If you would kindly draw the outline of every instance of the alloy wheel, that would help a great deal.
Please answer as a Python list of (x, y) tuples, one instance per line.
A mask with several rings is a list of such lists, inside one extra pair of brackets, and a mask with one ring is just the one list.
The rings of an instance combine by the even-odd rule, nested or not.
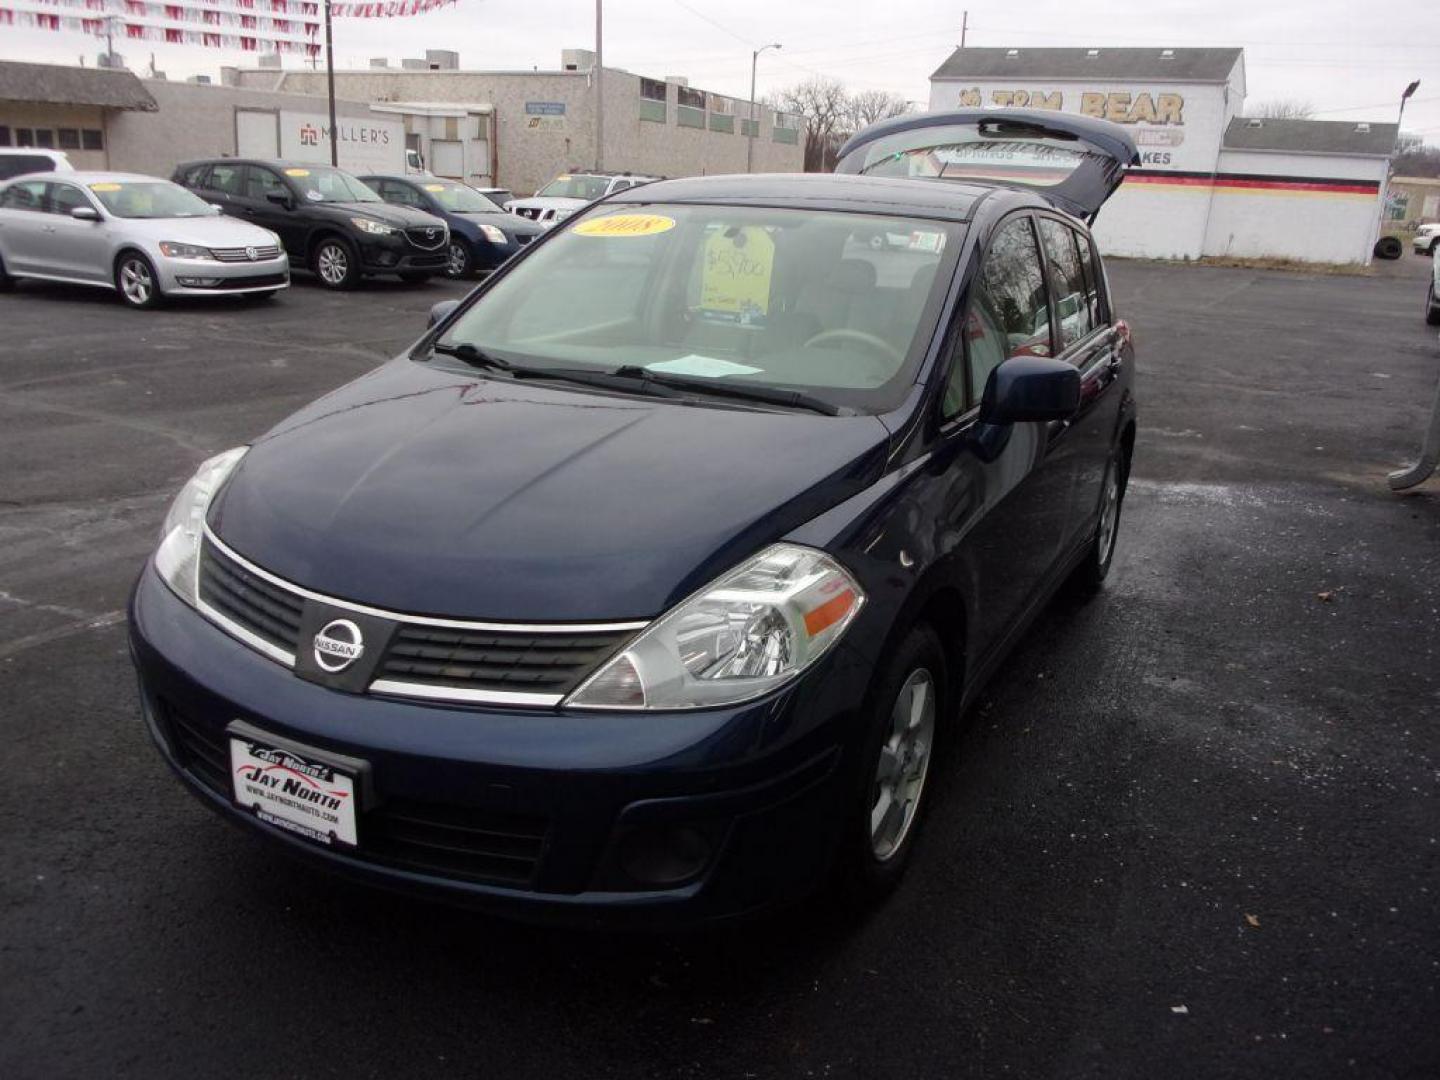
[(1107, 471), (1101, 511), (1099, 542), (1096, 549), (1102, 566), (1109, 560), (1117, 539), (1120, 498), (1119, 461), (1113, 463)]
[(447, 273), (453, 277), (462, 277), (468, 271), (468, 255), (463, 246), (457, 242), (453, 242), (449, 245), (447, 268)]
[(154, 282), (148, 265), (138, 258), (130, 258), (121, 263), (120, 278), (121, 290), (128, 301), (137, 306), (143, 306), (149, 303), (154, 291)]
[(339, 244), (327, 243), (320, 248), (317, 258), (317, 272), (325, 284), (334, 287), (343, 284), (349, 272), (348, 254)]
[(873, 854), (881, 862), (888, 860), (901, 848), (913, 824), (925, 783), (934, 739), (936, 716), (936, 687), (931, 671), (918, 667), (904, 680), (891, 710), (889, 734), (881, 748), (872, 790), (870, 818), (870, 836)]

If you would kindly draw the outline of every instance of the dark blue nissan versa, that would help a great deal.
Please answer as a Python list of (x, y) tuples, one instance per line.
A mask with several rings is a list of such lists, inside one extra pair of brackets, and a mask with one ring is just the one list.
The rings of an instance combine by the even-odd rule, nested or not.
[(1060, 583), (1097, 588), (1110, 566), (1134, 439), (1133, 353), (1086, 225), (1137, 157), (1129, 136), (1107, 123), (1050, 112), (965, 110), (900, 118), (863, 131), (844, 147), (838, 175), (717, 177), (654, 183), (596, 204), (530, 246), (434, 324), (412, 350), (292, 416), (252, 443), (209, 459), (177, 497), (130, 603), (130, 633), (149, 729), (168, 762), (201, 801), (283, 846), (363, 880), (533, 918), (699, 923), (752, 912), (825, 886), (848, 901), (879, 898), (899, 877), (913, 846), (934, 747)]

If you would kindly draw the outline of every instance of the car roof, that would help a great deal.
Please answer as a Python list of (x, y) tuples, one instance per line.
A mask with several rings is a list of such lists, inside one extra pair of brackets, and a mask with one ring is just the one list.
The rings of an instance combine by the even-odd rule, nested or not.
[(104, 171), (93, 171), (48, 172), (28, 174), (23, 178), (30, 179), (42, 177), (51, 181), (66, 181), (84, 184), (104, 182), (153, 182), (170, 183), (167, 179), (150, 175), (124, 172)]
[(603, 205), (654, 202), (750, 205), (923, 217), (958, 222), (970, 222), (981, 201), (1008, 196), (1018, 205), (1047, 206), (1040, 197), (984, 184), (934, 180), (826, 174), (740, 174), (663, 180), (615, 194)]
[(240, 165), (261, 165), (276, 168), (301, 168), (305, 169), (320, 168), (335, 168), (343, 172), (352, 172), (337, 166), (332, 166), (327, 162), (304, 161), (279, 159), (225, 157), (195, 159), (178, 163), (176, 169), (183, 169), (203, 165), (225, 164)]

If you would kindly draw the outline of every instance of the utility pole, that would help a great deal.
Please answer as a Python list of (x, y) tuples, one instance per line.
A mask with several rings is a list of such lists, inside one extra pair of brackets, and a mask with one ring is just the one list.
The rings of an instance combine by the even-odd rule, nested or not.
[(603, 0), (596, 0), (595, 47), (595, 57), (593, 77), (596, 100), (595, 127), (595, 168), (598, 173), (603, 167), (604, 123), (603, 69)]
[(331, 19), (331, 0), (325, 0), (325, 36), (329, 124), (329, 134), (331, 165), (338, 166), (338, 136), (336, 120), (335, 89)]
[(965, 48), (968, 26), (968, 9), (962, 10), (962, 24), (960, 40), (960, 47)]
[(752, 52), (752, 68), (749, 101), (750, 121), (747, 142), (746, 169), (747, 173), (753, 172), (753, 163), (754, 143), (758, 130), (758, 121), (755, 98), (756, 88), (756, 74), (759, 54), (769, 49), (782, 49), (782, 44), (774, 43), (762, 47)]

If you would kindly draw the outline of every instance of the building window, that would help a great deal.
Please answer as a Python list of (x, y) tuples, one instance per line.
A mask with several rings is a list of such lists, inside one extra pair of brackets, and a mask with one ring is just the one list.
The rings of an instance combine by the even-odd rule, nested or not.
[(96, 129), (85, 129), (81, 132), (82, 138), (82, 145), (84, 150), (99, 151), (104, 149), (103, 131)]
[(800, 117), (796, 114), (792, 114), (776, 111), (773, 118), (772, 141), (777, 143), (792, 144), (797, 144), (799, 140)]
[(5, 125), (0, 125), (0, 147), (8, 147), (12, 145), (11, 140), (11, 131), (9, 127)]
[(677, 88), (677, 124), (680, 126), (703, 129), (706, 125), (705, 120), (705, 93), (691, 88), (682, 86)]
[(641, 77), (640, 82), (640, 119), (664, 124), (667, 120), (667, 86), (663, 80), (656, 80)]
[(35, 146), (33, 130), (28, 128), (17, 128), (15, 133), (16, 135), (16, 141), (15, 145), (19, 147), (31, 147)]
[(749, 138), (758, 136), (760, 123), (759, 120), (742, 119), (741, 124), (741, 134), (745, 137)]
[(57, 130), (59, 148), (63, 150), (77, 150), (81, 147), (79, 129), (61, 128)]
[(728, 134), (734, 132), (734, 122), (735, 102), (731, 99), (719, 95), (711, 94), (707, 96), (710, 130)]
[(55, 148), (54, 130), (50, 129), (35, 129), (34, 133), (35, 139), (35, 145), (42, 148)]

